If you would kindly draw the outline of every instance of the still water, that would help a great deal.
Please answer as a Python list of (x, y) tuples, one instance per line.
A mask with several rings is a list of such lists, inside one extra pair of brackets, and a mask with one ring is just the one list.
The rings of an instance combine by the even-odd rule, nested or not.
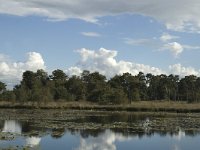
[(177, 133), (158, 132), (154, 132), (150, 133), (148, 129), (141, 133), (138, 130), (138, 133), (125, 128), (121, 129), (79, 129), (57, 128), (52, 129), (50, 128), (45, 128), (33, 126), (30, 121), (26, 121), (8, 120), (4, 120), (0, 122), (1, 130), (0, 149), (27, 149), (56, 150), (54, 149), (63, 150), (198, 150), (200, 146), (200, 137), (198, 133), (197, 134), (193, 132), (188, 134), (180, 129)]

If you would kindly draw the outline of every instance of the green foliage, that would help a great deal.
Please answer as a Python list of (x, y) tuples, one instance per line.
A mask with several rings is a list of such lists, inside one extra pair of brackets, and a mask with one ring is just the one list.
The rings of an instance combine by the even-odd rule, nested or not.
[(15, 101), (16, 97), (14, 92), (12, 91), (5, 91), (1, 94), (0, 95), (0, 100), (9, 101), (13, 101), (11, 102)]
[(71, 100), (70, 95), (65, 87), (59, 86), (61, 87), (57, 87), (53, 90), (55, 90), (54, 97), (55, 100)]
[(31, 90), (32, 89), (34, 88), (36, 80), (36, 74), (34, 72), (30, 71), (25, 71), (22, 76), (23, 77), (22, 82), (21, 84), (26, 88)]
[(6, 90), (6, 84), (2, 82), (0, 82), (0, 92), (4, 92), (2, 91)]
[(124, 89), (116, 88), (112, 88), (109, 92), (108, 96), (108, 100), (107, 104), (124, 104), (128, 103), (128, 99), (126, 95), (123, 90)]
[(55, 69), (52, 73), (52, 74), (51, 78), (56, 81), (56, 80), (59, 81), (64, 81), (68, 78), (66, 74), (64, 73), (65, 72), (59, 69), (56, 70)]
[(181, 100), (185, 100), (189, 102), (198, 101), (200, 98), (200, 97), (197, 97), (198, 92), (196, 92), (196, 88), (197, 89), (199, 88), (199, 84), (197, 84), (198, 82), (197, 83), (198, 79), (197, 81), (198, 78), (196, 76), (192, 75), (188, 76), (185, 76), (187, 77), (181, 79), (179, 85), (179, 92)]
[(29, 99), (28, 97), (28, 93), (26, 89), (21, 85), (16, 85), (14, 88), (14, 92), (16, 96), (16, 101), (25, 102)]
[(65, 86), (73, 99), (77, 101), (79, 100), (83, 100), (87, 99), (85, 97), (86, 93), (86, 89), (85, 85), (80, 77), (76, 76), (73, 76), (70, 78), (69, 79)]
[(45, 86), (47, 83), (49, 79), (47, 72), (43, 71), (45, 70), (39, 69), (41, 70), (37, 70), (36, 75), (37, 80), (39, 83), (37, 84), (42, 84), (39, 86)]
[(17, 101), (24, 102), (31, 101), (41, 103), (39, 102), (58, 101), (77, 101), (81, 100), (88, 101), (101, 104), (113, 104), (134, 103), (134, 101), (145, 100), (167, 100), (175, 101), (200, 102), (200, 78), (193, 75), (187, 76), (181, 79), (176, 75), (167, 75), (169, 76), (163, 74), (159, 75), (146, 74), (140, 72), (136, 75), (132, 75), (129, 73), (125, 73), (121, 75), (116, 75), (108, 80), (107, 81), (106, 77), (98, 72), (94, 72), (90, 73), (88, 70), (84, 70), (80, 76), (76, 76), (68, 77), (62, 70), (56, 69), (58, 70), (54, 70), (50, 76), (43, 70), (37, 70), (37, 72), (27, 71), (23, 72), (22, 80), (19, 85), (16, 85), (12, 91), (6, 91), (6, 85), (2, 82), (0, 82), (0, 100), (11, 101)]

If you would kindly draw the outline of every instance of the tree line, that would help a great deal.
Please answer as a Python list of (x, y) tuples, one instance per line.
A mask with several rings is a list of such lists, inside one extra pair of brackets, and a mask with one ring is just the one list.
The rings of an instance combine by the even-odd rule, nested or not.
[(167, 75), (163, 74), (159, 75), (154, 75), (150, 73), (146, 74), (140, 72), (136, 75), (132, 75), (129, 73), (125, 73), (121, 75), (116, 75), (110, 79), (106, 79), (106, 77), (98, 72), (91, 72), (87, 70), (83, 71), (80, 76), (74, 76), (76, 75), (70, 77), (65, 74), (63, 70), (58, 69), (53, 71), (51, 75), (48, 75), (48, 73), (41, 69), (36, 72), (30, 71), (26, 71), (23, 73), (21, 82), (12, 89), (14, 90), (6, 90), (6, 84), (0, 81), (0, 100), (4, 101), (23, 102), (27, 102), (31, 101), (33, 102), (64, 101), (89, 101), (101, 104), (115, 104), (130, 103), (135, 101), (146, 100), (160, 100), (177, 101), (196, 102), (200, 102), (200, 77), (193, 75), (186, 76), (181, 78), (177, 75)]

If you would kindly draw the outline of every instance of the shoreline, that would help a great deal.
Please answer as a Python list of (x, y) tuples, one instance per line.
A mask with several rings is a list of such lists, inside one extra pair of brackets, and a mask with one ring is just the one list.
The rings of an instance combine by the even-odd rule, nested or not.
[(6, 121), (11, 123), (16, 122), (20, 124), (24, 127), (28, 129), (30, 134), (35, 134), (39, 135), (41, 129), (46, 129), (57, 130), (62, 129), (81, 130), (101, 130), (108, 129), (120, 131), (123, 133), (125, 131), (130, 134), (133, 133), (133, 134), (164, 133), (177, 133), (181, 130), (187, 133), (199, 133), (200, 131), (199, 127), (200, 121), (199, 113), (181, 113), (155, 112), (157, 113), (149, 112), (119, 112), (101, 111), (67, 110), (58, 109), (54, 110), (36, 109), (35, 110), (27, 109), (0, 109), (0, 122), (2, 129)]
[(83, 102), (82, 101), (78, 102), (48, 102), (44, 103), (28, 102), (24, 103), (14, 102), (2, 102), (1, 100), (0, 105), (0, 109), (51, 109), (56, 109), (77, 110), (82, 110), (111, 111), (118, 111), (139, 112), (164, 112), (185, 113), (200, 113), (200, 103), (193, 103), (179, 102), (159, 101), (142, 101), (132, 102), (132, 104), (114, 105), (101, 105), (93, 103)]

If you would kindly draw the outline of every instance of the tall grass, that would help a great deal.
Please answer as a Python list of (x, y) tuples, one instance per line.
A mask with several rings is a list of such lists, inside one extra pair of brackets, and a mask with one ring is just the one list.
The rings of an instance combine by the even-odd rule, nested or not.
[(94, 103), (82, 101), (78, 102), (48, 102), (44, 103), (28, 102), (21, 103), (17, 102), (9, 102), (1, 101), (0, 104), (0, 108), (4, 108), (25, 109), (67, 109), (86, 110), (92, 110), (111, 111), (129, 111), (140, 112), (138, 111), (145, 112), (176, 112), (180, 113), (195, 112), (200, 112), (200, 103), (192, 103), (180, 102), (160, 101), (142, 101), (132, 102), (131, 104), (115, 105), (99, 105)]

